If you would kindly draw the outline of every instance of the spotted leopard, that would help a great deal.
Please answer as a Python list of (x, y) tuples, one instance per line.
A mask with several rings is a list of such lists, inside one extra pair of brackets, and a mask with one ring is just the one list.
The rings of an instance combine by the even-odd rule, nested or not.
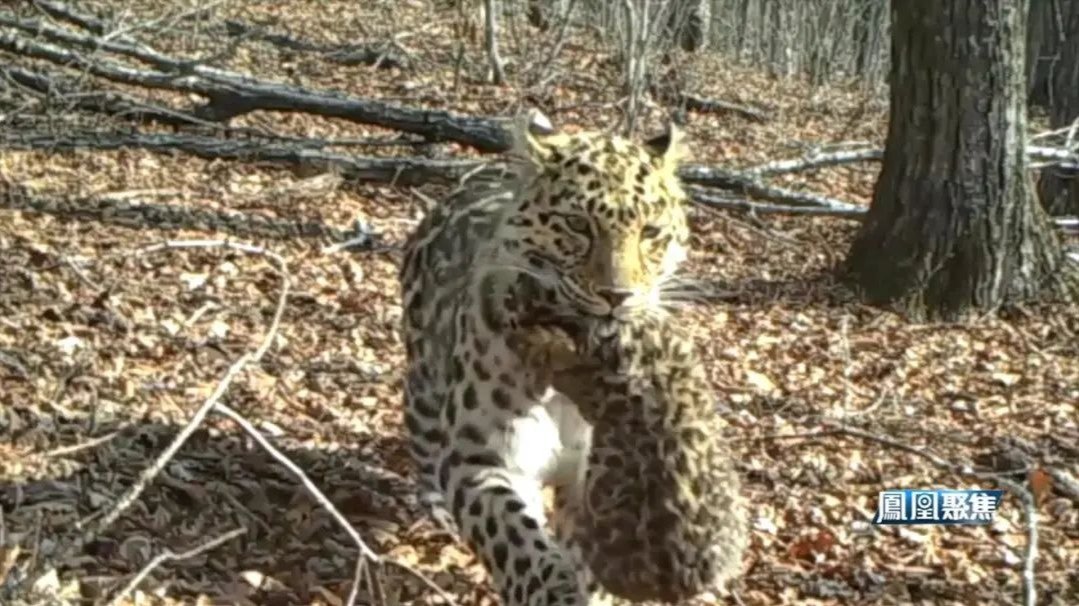
[(402, 334), (406, 346), (405, 423), (424, 505), (462, 535), (481, 557), (504, 604), (511, 606), (584, 606), (592, 588), (572, 555), (548, 530), (541, 489), (545, 484), (569, 492), (579, 477), (592, 431), (571, 401), (543, 383), (547, 372), (512, 348), (511, 336), (532, 326), (551, 325), (579, 316), (612, 317), (639, 308), (662, 305), (665, 290), (686, 255), (688, 235), (682, 190), (675, 174), (683, 151), (677, 128), (644, 144), (600, 132), (556, 133), (542, 117), (535, 114), (515, 123), (509, 175), (505, 179), (468, 181), (428, 213), (408, 240), (400, 276), (404, 311)]
[[(722, 586), (739, 571), (748, 536), (746, 503), (730, 451), (722, 439), (725, 422), (716, 414), (714, 392), (696, 352), (690, 331), (666, 314), (645, 309), (618, 320), (595, 320), (577, 336), (576, 353), (590, 363), (586, 366), (569, 359), (552, 359), (551, 385), (573, 400), (594, 431), (580, 486), (582, 496), (571, 503), (577, 509), (565, 517), (572, 525), (565, 530), (599, 584), (616, 596), (633, 601), (678, 602)], [(524, 351), (551, 352), (558, 339), (534, 331), (525, 338), (528, 342), (518, 345)]]

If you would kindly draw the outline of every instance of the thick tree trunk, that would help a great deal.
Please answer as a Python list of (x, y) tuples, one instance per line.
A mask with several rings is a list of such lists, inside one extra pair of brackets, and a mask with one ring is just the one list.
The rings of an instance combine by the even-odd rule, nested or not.
[[(1079, 0), (1057, 0), (1060, 10), (1057, 14), (1065, 34), (1060, 38), (1049, 88), (1050, 126), (1055, 129), (1065, 128), (1079, 120)], [(1079, 171), (1050, 167), (1044, 170), (1039, 185), (1039, 196), (1045, 209), (1055, 215), (1079, 215)], [(1079, 129), (1076, 130), (1073, 140), (1079, 140)], [(1050, 0), (1034, 0), (1042, 3)]]
[(1008, 303), (1031, 300), (1051, 289), (1070, 296), (1076, 280), (1045, 215), (1029, 190), (1025, 157), (1025, 52), (1026, 0), (892, 0), (891, 116), (882, 170), (868, 215), (849, 253), (846, 268), (849, 276), (871, 302), (896, 304), (916, 319), (955, 319), (973, 311), (993, 310)]

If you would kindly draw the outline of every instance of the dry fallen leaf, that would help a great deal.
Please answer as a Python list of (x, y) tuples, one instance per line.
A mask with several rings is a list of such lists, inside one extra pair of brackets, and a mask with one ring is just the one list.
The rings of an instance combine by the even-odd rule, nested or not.
[(762, 373), (747, 368), (745, 371), (746, 380), (757, 392), (769, 394), (776, 390), (776, 386), (769, 377)]

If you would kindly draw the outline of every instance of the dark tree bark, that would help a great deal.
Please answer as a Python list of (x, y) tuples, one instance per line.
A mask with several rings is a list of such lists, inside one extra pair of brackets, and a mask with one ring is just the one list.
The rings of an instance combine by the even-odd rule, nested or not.
[(739, 26), (736, 31), (735, 53), (736, 59), (740, 61), (745, 59), (747, 54), (746, 33), (749, 27), (749, 10), (750, 0), (740, 0), (738, 22)]
[(542, 31), (547, 31), (550, 27), (550, 21), (548, 13), (551, 9), (548, 5), (549, 3), (545, 0), (527, 0), (527, 19), (530, 25)]
[(672, 31), (680, 48), (687, 52), (695, 52), (706, 47), (709, 35), (709, 27), (711, 18), (710, 5), (702, 0), (676, 0), (668, 17), (668, 26)]
[(1049, 106), (1052, 95), (1052, 81), (1062, 34), (1058, 17), (1062, 5), (1076, 0), (1030, 0), (1030, 6), (1026, 36), (1028, 92), (1028, 105), (1045, 108)]
[(1025, 54), (1026, 0), (892, 0), (891, 116), (882, 169), (867, 217), (847, 257), (847, 275), (871, 303), (895, 305), (916, 319), (954, 319), (1052, 293), (1074, 297), (1077, 280), (1045, 215), (1029, 189), (1025, 156)]
[[(1048, 89), (1051, 93), (1048, 100), (1050, 113), (1050, 126), (1054, 129), (1066, 128), (1079, 119), (1079, 0), (1054, 0), (1060, 10), (1055, 14), (1063, 28), (1064, 35), (1060, 39)], [(1045, 209), (1053, 215), (1079, 215), (1079, 171), (1053, 167), (1043, 170), (1039, 185), (1039, 196)], [(1038, 2), (1048, 2), (1051, 0), (1034, 0)]]

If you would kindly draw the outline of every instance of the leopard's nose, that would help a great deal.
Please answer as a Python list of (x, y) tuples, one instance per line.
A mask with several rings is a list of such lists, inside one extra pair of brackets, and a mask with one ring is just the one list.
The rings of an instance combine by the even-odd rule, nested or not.
[(614, 308), (618, 307), (634, 294), (633, 290), (618, 288), (608, 288), (602, 290), (599, 294)]

